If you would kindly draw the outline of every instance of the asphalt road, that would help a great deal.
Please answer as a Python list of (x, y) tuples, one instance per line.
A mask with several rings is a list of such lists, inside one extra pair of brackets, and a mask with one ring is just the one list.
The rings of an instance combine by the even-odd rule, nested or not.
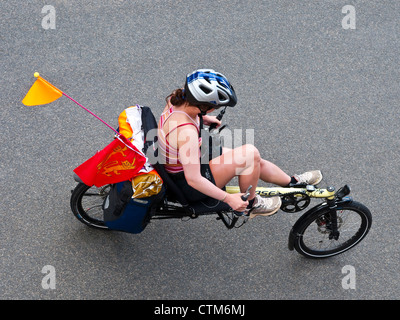
[[(201, 1), (74, 1), (54, 0), (50, 3), (56, 10), (55, 29), (44, 29), (42, 25), (44, 1), (1, 1), (0, 72), (1, 159), (0, 164), (1, 199), (0, 214), (0, 299), (161, 299), (165, 300), (208, 299), (248, 300), (291, 299), (399, 299), (399, 198), (397, 193), (399, 166), (399, 62), (400, 50), (399, 35), (400, 1), (393, 1)], [(71, 171), (111, 141), (112, 131), (64, 97), (49, 105), (37, 107), (25, 107), (20, 102), (34, 81), (33, 74), (36, 70), (46, 79), (114, 126), (119, 113), (126, 107), (137, 103), (150, 106), (157, 116), (162, 112), (165, 97), (174, 89), (183, 85), (185, 74), (199, 67), (215, 68), (230, 78), (240, 100), (236, 108), (227, 112), (223, 120), (232, 129), (255, 129), (255, 143), (263, 157), (275, 163), (291, 174), (319, 168), (324, 174), (323, 186), (350, 184), (353, 198), (370, 207), (374, 221), (368, 237), (355, 248), (339, 256), (323, 260), (310, 260), (287, 250), (287, 239), (291, 227), (299, 215), (280, 212), (271, 218), (257, 218), (238, 229), (228, 230), (213, 217), (202, 217), (194, 221), (154, 221), (140, 235), (92, 230), (79, 223), (69, 209), (70, 190), (75, 186)], [(356, 8), (356, 29), (342, 29), (342, 7), (350, 3)], [(56, 289), (44, 289), (42, 267), (52, 265), (56, 273)], [(342, 288), (344, 266), (353, 266), (356, 273), (356, 289)]]

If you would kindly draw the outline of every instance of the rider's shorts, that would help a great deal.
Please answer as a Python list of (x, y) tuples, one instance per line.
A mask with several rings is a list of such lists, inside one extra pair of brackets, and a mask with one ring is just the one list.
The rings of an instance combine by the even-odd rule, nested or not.
[[(199, 201), (204, 200), (209, 197), (190, 186), (185, 179), (184, 173), (183, 171), (175, 174), (170, 174), (172, 179), (184, 195), (188, 202), (195, 202)], [(215, 181), (210, 168), (209, 164), (201, 164), (201, 175), (211, 182), (215, 185)]]

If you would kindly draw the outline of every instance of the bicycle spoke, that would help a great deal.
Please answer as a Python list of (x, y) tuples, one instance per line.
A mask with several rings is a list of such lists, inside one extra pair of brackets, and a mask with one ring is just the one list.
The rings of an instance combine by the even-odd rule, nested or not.
[(94, 186), (90, 187), (83, 184), (78, 184), (76, 188), (75, 188), (71, 197), (71, 206), (72, 210), (77, 218), (82, 222), (88, 225), (102, 229), (106, 228), (104, 221), (103, 204), (110, 190), (110, 186), (106, 186), (99, 188)]

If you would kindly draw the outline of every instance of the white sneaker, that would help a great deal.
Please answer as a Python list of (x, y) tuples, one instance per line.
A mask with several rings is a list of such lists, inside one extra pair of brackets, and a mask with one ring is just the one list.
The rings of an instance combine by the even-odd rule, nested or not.
[(249, 214), (250, 219), (254, 218), (254, 217), (259, 215), (266, 216), (270, 216), (274, 214), (280, 209), (281, 205), (281, 199), (279, 196), (266, 198), (262, 198), (261, 196), (257, 195), (256, 196), (255, 201), (252, 208), (248, 210), (247, 214)]
[(322, 174), (320, 170), (316, 170), (307, 172), (304, 173), (299, 175), (295, 175), (293, 176), (298, 182), (299, 183), (304, 183), (310, 185), (317, 185), (322, 179)]

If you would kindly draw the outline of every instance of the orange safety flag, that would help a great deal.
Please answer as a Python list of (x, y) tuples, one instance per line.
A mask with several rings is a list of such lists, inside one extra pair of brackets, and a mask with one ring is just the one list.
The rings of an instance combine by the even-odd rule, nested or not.
[(33, 106), (47, 104), (52, 102), (56, 100), (62, 96), (63, 92), (47, 81), (41, 77), (40, 77), (38, 73), (35, 73), (35, 76), (37, 79), (28, 92), (22, 101), (23, 104), (27, 106)]
[(97, 188), (107, 184), (111, 184), (128, 180), (136, 175), (146, 162), (146, 157), (130, 142), (124, 136), (120, 135), (107, 146), (103, 150), (99, 151), (92, 157), (76, 168), (74, 170), (83, 183), (90, 186), (95, 185)]

